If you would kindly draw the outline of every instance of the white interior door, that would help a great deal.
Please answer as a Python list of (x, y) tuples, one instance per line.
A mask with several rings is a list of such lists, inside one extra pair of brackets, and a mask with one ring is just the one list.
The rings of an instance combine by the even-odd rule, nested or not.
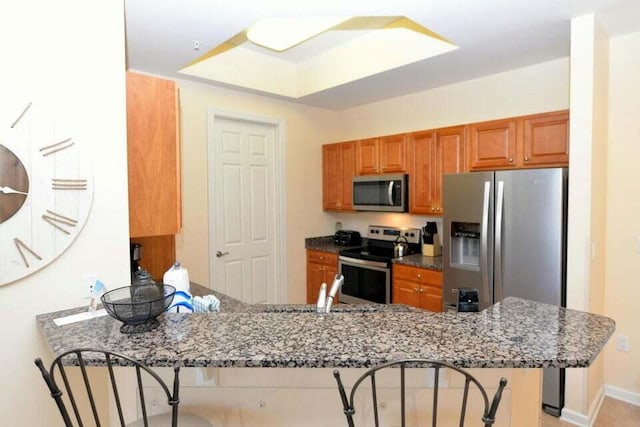
[(210, 148), (209, 171), (210, 180), (209, 195), (210, 253), (211, 287), (246, 303), (274, 303), (278, 302), (276, 244), (275, 240), (277, 203), (275, 166), (276, 162), (276, 127), (269, 124), (215, 117)]

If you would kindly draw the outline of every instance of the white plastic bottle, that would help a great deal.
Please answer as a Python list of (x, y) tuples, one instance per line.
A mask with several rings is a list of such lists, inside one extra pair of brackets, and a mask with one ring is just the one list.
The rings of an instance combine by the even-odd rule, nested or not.
[(164, 274), (163, 279), (163, 283), (176, 287), (176, 291), (181, 291), (190, 293), (190, 289), (189, 278), (187, 269), (181, 267), (180, 263), (176, 261)]

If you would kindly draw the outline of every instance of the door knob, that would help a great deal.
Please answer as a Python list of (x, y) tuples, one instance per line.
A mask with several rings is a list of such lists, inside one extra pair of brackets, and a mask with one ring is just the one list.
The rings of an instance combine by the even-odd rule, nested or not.
[(216, 257), (218, 257), (218, 258), (229, 254), (229, 252), (222, 252), (218, 250), (216, 253)]

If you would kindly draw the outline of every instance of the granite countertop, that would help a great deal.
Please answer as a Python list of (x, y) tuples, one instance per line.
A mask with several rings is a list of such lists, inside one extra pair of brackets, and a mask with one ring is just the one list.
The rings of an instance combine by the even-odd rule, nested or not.
[[(57, 327), (53, 319), (86, 310), (81, 308), (39, 315), (36, 322), (54, 355), (76, 347), (103, 348), (127, 354), (151, 366), (171, 366), (178, 361), (189, 367), (367, 367), (399, 357), (427, 358), (447, 361), (462, 367), (488, 367), (495, 368), (586, 367), (592, 363), (615, 329), (614, 321), (605, 317), (511, 297), (479, 313), (434, 313), (399, 305), (336, 306), (336, 310), (328, 315), (317, 315), (309, 305), (250, 305), (197, 285), (192, 287), (193, 294), (214, 293), (221, 301), (221, 312), (205, 314), (166, 313), (159, 318), (160, 324), (155, 330), (138, 334), (123, 334), (119, 330), (121, 323), (108, 316), (101, 317)], [(101, 365), (101, 360), (88, 360), (89, 364)]]
[(336, 245), (334, 242), (334, 236), (333, 235), (329, 236), (325, 236), (317, 237), (305, 238), (305, 249), (317, 250), (318, 251), (333, 253), (337, 253), (341, 250), (362, 246), (366, 245), (367, 239), (363, 238), (361, 243), (357, 245), (347, 246)]
[[(434, 257), (423, 256), (422, 254), (415, 254), (395, 259), (392, 262), (399, 264), (403, 264), (412, 266), (440, 271), (442, 271), (442, 256)], [(361, 245), (351, 246), (340, 246), (335, 244), (333, 240), (333, 236), (323, 236), (319, 237), (305, 238), (305, 248), (308, 249), (332, 253), (337, 253), (341, 250), (353, 247), (361, 246), (366, 244), (366, 239), (363, 239), (363, 243)]]
[(393, 264), (400, 264), (429, 269), (433, 270), (442, 271), (442, 256), (434, 257), (425, 256), (421, 254), (415, 254), (407, 256), (393, 259)]

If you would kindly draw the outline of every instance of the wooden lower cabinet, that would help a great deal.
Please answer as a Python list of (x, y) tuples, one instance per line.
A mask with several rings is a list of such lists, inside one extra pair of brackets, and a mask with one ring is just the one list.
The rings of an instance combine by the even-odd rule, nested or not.
[(403, 304), (431, 311), (438, 312), (442, 312), (442, 272), (410, 266), (393, 264), (392, 303)]
[[(328, 289), (332, 285), (334, 278), (338, 271), (338, 255), (333, 253), (318, 251), (307, 249), (307, 264), (306, 268), (307, 274), (307, 304), (316, 304), (320, 288), (322, 283), (327, 283)], [(334, 303), (338, 303), (338, 296), (336, 295)]]

